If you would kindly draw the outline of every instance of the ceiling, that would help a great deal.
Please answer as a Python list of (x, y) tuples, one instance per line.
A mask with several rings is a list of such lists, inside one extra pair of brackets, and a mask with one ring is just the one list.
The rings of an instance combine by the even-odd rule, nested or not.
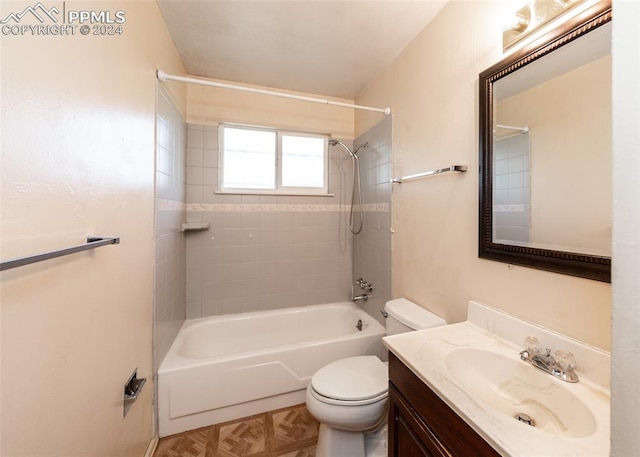
[(426, 25), (445, 4), (447, 0), (337, 0), (282, 0), (278, 1), (262, 0), (255, 1), (233, 0), (156, 0), (188, 74), (243, 83), (351, 99), (361, 93)]

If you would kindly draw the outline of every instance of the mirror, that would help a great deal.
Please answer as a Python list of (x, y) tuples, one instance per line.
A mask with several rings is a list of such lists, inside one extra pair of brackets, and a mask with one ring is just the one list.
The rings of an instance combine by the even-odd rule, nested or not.
[(610, 282), (611, 248), (612, 139), (611, 134), (611, 2), (603, 1), (583, 12), (543, 37), (480, 74), (480, 184), (479, 257), (602, 281)]

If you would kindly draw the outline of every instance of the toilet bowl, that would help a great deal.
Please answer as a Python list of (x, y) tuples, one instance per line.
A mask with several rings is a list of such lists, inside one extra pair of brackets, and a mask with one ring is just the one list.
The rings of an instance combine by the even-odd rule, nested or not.
[[(314, 374), (307, 388), (306, 395), (307, 410), (321, 423), (316, 452), (316, 457), (369, 457), (373, 455), (386, 455), (386, 450), (379, 451), (380, 445), (367, 446), (366, 442), (367, 438), (380, 440), (380, 431), (387, 422), (388, 392), (388, 365), (375, 356), (357, 356), (339, 360), (326, 365)], [(444, 320), (406, 299), (397, 299), (389, 302), (384, 306), (387, 314), (387, 334), (396, 334), (414, 330), (445, 325)]]
[(342, 359), (331, 363), (320, 369), (313, 377), (307, 388), (306, 397), (307, 409), (321, 423), (316, 457), (365, 457), (365, 431), (375, 430), (386, 421), (386, 413), (388, 393), (388, 366), (375, 356), (359, 356)]

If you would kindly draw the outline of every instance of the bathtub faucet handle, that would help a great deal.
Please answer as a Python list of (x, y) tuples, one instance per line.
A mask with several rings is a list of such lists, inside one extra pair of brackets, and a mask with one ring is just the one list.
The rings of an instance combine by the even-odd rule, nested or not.
[(356, 280), (355, 279), (355, 284), (361, 288), (362, 290), (366, 290), (367, 292), (371, 292), (373, 289), (373, 285), (361, 277)]

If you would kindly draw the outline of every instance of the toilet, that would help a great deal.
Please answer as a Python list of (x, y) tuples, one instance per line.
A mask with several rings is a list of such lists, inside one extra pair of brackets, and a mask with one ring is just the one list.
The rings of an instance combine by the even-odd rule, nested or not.
[[(306, 404), (309, 411), (320, 423), (320, 428), (316, 453), (316, 457), (361, 457), (386, 456), (386, 432), (388, 396), (388, 365), (375, 356), (357, 356), (337, 360), (323, 367), (313, 375), (306, 392)], [(446, 325), (446, 321), (407, 299), (401, 298), (387, 302), (385, 306), (387, 335), (391, 335)]]

